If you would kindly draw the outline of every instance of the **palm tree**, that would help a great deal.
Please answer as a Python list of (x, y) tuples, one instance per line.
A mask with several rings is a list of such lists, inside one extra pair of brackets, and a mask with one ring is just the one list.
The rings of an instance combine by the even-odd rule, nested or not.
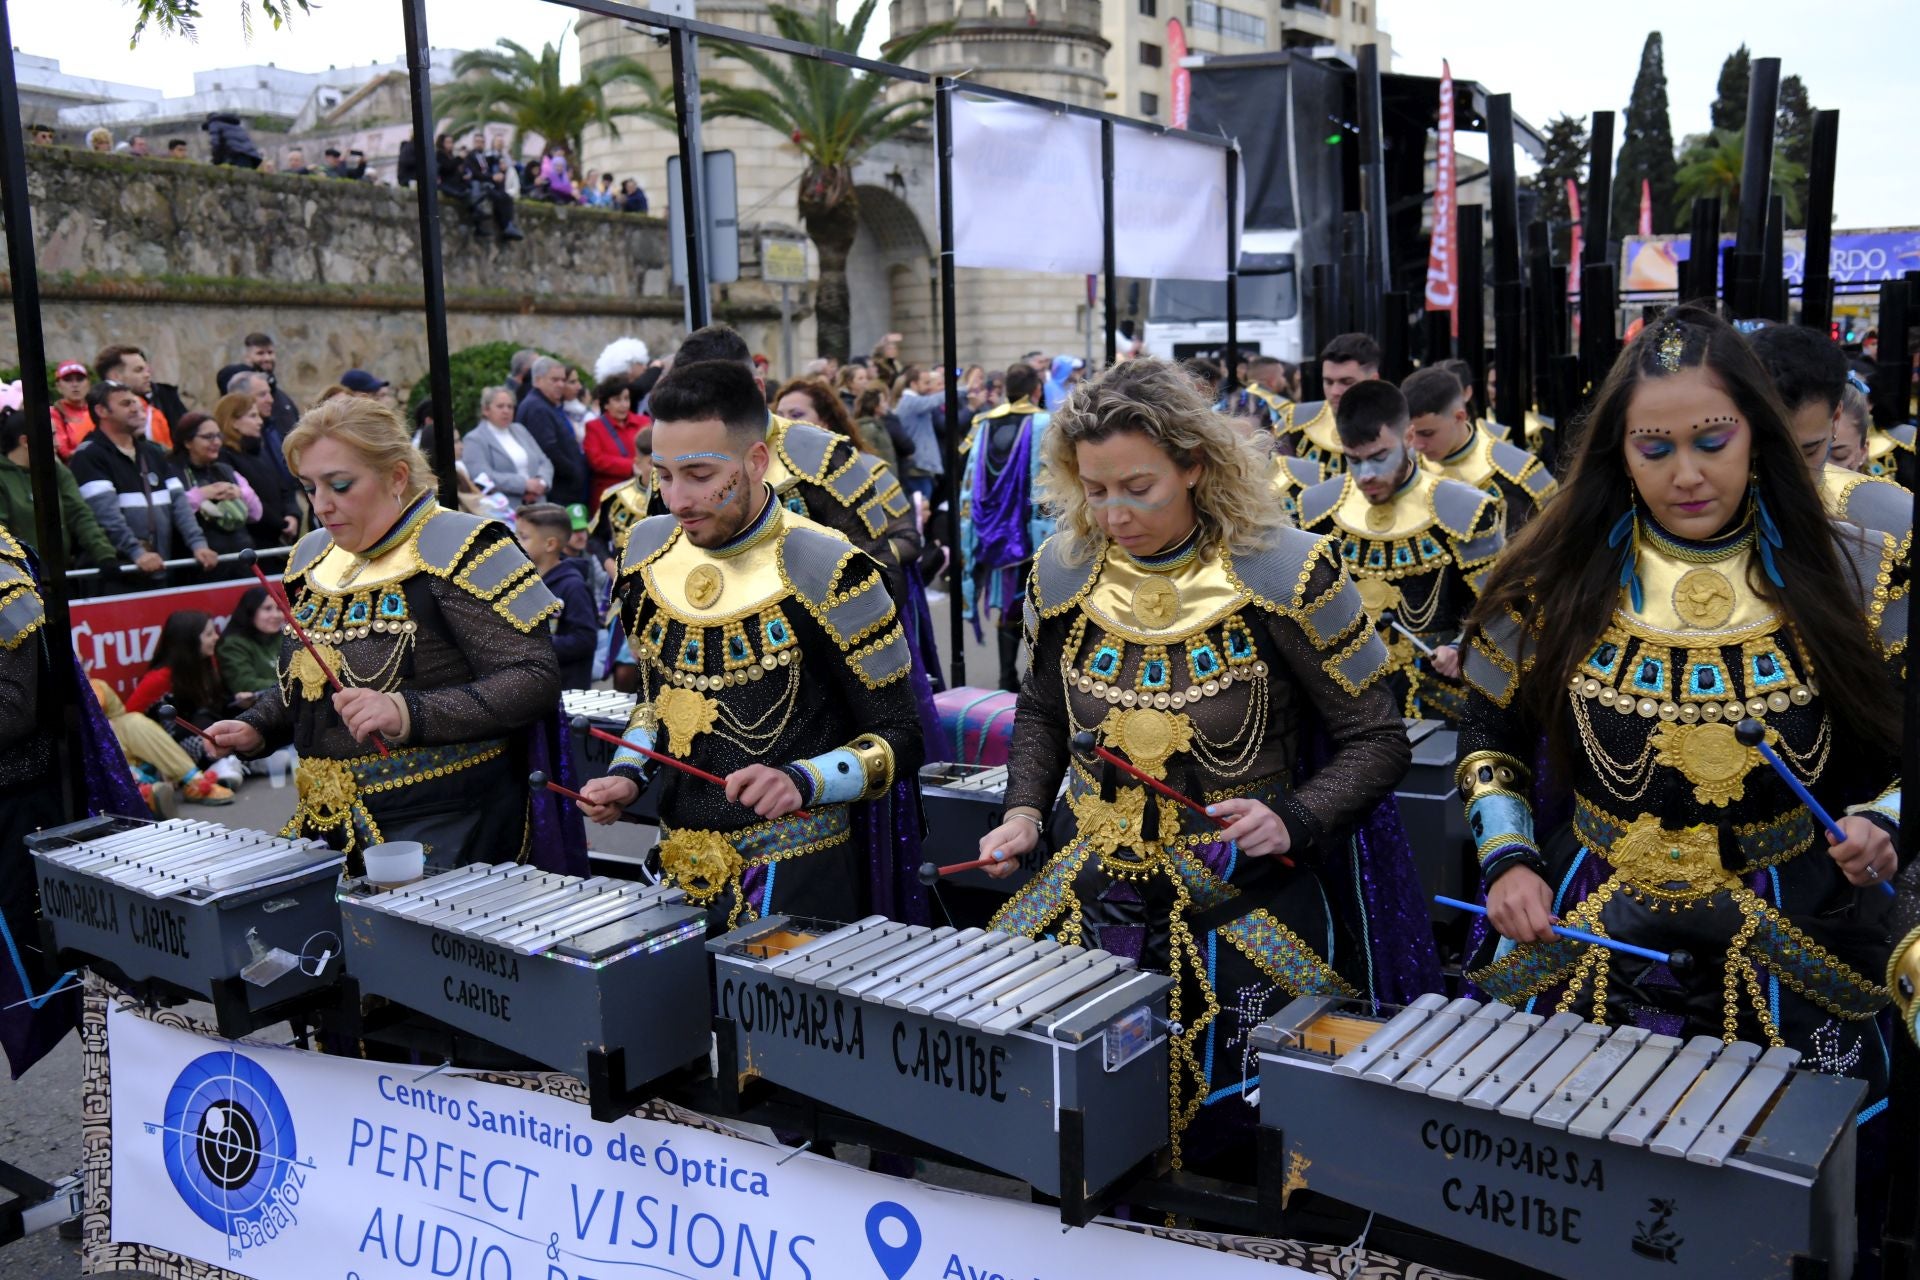
[[(1744, 160), (1744, 131), (1715, 130), (1709, 135), (1693, 139), (1676, 174), (1676, 203), (1681, 214), (1697, 198), (1717, 198), (1721, 201), (1723, 229), (1737, 227)], [(1786, 217), (1791, 225), (1801, 215), (1798, 185), (1806, 176), (1804, 168), (1776, 150), (1771, 173), (1773, 192), (1784, 198)]]
[[(200, 17), (199, 0), (131, 0), (136, 6), (136, 22), (129, 44), (136, 47), (150, 22), (166, 33), (197, 39), (197, 21)], [(276, 30), (290, 23), (295, 9), (304, 14), (310, 13), (313, 0), (260, 0), (262, 11)], [(240, 0), (240, 16), (244, 37), (250, 41), (253, 31), (252, 0)]]
[[(635, 115), (673, 128), (672, 111), (661, 107), (662, 89), (649, 69), (629, 57), (607, 58), (582, 67), (579, 81), (568, 85), (562, 81), (558, 48), (545, 43), (538, 57), (512, 40), (500, 38), (495, 49), (465, 51), (454, 62), (457, 81), (436, 93), (433, 106), (443, 129), (458, 135), (491, 123), (513, 126), (512, 152), (518, 155), (524, 134), (538, 134), (546, 144), (563, 146), (578, 165), (583, 135), (589, 125), (602, 125), (612, 137), (619, 137), (615, 118)], [(605, 93), (611, 86), (629, 82), (639, 84), (644, 91), (640, 101), (630, 106), (608, 106)]]
[[(712, 118), (730, 117), (756, 120), (791, 140), (806, 157), (797, 195), (797, 211), (818, 253), (821, 270), (815, 309), (820, 353), (846, 358), (850, 353), (850, 311), (845, 266), (859, 223), (859, 203), (852, 167), (866, 150), (924, 121), (932, 110), (928, 99), (903, 97), (881, 101), (889, 79), (813, 58), (777, 58), (759, 50), (715, 41), (706, 45), (714, 54), (747, 63), (768, 86), (760, 89), (713, 83), (703, 93), (702, 114)], [(878, 0), (864, 0), (848, 22), (841, 23), (831, 2), (806, 10), (771, 2), (767, 10), (778, 34), (788, 40), (857, 55)], [(900, 62), (927, 43), (949, 33), (952, 23), (930, 26), (887, 45), (887, 57)]]

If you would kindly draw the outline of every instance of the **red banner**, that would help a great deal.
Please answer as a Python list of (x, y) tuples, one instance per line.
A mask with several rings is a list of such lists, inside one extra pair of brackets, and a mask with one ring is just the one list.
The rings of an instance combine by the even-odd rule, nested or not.
[(1449, 310), (1454, 334), (1458, 333), (1458, 267), (1456, 217), (1455, 113), (1453, 84), (1449, 64), (1444, 61), (1439, 93), (1438, 128), (1430, 252), (1426, 285), (1426, 310)]
[(1638, 225), (1638, 234), (1643, 237), (1652, 235), (1652, 201), (1649, 179), (1642, 178)]
[(1181, 64), (1189, 52), (1183, 29), (1179, 19), (1169, 19), (1167, 26), (1167, 48), (1171, 65), (1170, 78), (1170, 124), (1176, 128), (1184, 128), (1188, 126), (1191, 94), (1191, 75), (1189, 70)]
[(245, 589), (256, 584), (249, 579), (72, 601), (71, 606), (73, 644), (76, 655), (89, 676), (105, 681), (124, 697), (130, 693), (150, 663), (162, 625), (174, 612), (190, 610), (208, 613), (222, 629)]
[(1565, 184), (1571, 222), (1571, 241), (1568, 274), (1568, 297), (1573, 300), (1580, 295), (1580, 278), (1583, 248), (1583, 230), (1579, 187), (1572, 178), (1567, 178)]

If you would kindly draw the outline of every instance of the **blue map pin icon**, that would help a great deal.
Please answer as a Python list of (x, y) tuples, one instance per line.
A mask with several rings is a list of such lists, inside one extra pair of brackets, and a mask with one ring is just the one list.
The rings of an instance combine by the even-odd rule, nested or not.
[[(922, 1244), (922, 1234), (916, 1219), (904, 1206), (894, 1202), (879, 1202), (872, 1207), (866, 1219), (866, 1234), (876, 1260), (888, 1280), (903, 1280), (914, 1264)], [(899, 1224), (904, 1236), (904, 1242), (897, 1246), (888, 1243), (882, 1233), (883, 1226), (890, 1222)]]

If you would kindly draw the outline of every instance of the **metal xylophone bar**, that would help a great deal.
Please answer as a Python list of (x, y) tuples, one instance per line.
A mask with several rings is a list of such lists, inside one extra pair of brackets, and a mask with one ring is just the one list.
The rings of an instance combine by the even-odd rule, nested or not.
[(529, 955), (539, 954), (564, 941), (680, 899), (677, 890), (600, 877), (570, 877), (520, 867), (471, 867), (368, 899), (362, 905), (428, 926)]

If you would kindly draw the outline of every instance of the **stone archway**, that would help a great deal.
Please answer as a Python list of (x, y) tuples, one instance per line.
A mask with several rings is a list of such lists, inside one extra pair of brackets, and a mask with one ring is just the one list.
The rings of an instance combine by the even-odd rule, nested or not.
[(860, 203), (860, 226), (847, 263), (851, 312), (851, 355), (865, 354), (890, 330), (903, 333), (902, 349), (909, 359), (924, 358), (937, 351), (937, 326), (932, 279), (934, 251), (913, 208), (886, 186), (861, 184), (857, 187)]

